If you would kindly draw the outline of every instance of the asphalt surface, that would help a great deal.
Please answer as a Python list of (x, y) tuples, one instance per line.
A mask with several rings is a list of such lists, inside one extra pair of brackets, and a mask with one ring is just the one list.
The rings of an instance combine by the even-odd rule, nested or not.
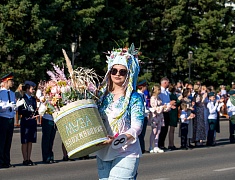
[[(168, 151), (160, 154), (155, 154), (145, 153), (141, 159), (138, 171), (138, 179), (141, 180), (186, 180), (190, 179), (194, 180), (219, 180), (223, 179), (230, 180), (234, 180), (235, 176), (235, 154), (234, 152), (235, 144), (230, 144), (228, 138), (228, 121), (225, 120), (220, 122), (221, 129), (221, 133), (217, 134), (217, 145), (214, 147), (204, 147), (187, 150)], [(16, 166), (15, 168), (3, 169), (0, 170), (0, 180), (15, 180), (13, 179), (22, 180), (37, 179), (41, 180), (50, 179), (54, 180), (61, 179), (71, 180), (75, 179), (88, 180), (98, 179), (96, 161), (93, 156), (88, 160), (64, 161), (61, 160), (63, 156), (61, 146), (61, 141), (59, 133), (57, 133), (54, 145), (54, 151), (55, 159), (59, 163), (51, 164), (43, 164), (41, 156), (41, 134), (40, 127), (38, 127), (38, 142), (33, 145), (32, 160), (37, 163), (37, 166), (28, 167), (22, 165), (22, 158), (20, 140), (20, 134), (16, 128), (13, 139), (11, 154), (12, 163)], [(151, 127), (147, 126), (146, 143), (146, 150), (149, 146), (149, 138)], [(178, 136), (178, 128), (176, 128), (175, 135), (175, 144), (178, 148), (180, 145), (180, 139)], [(166, 145), (168, 145), (168, 141), (166, 139)]]

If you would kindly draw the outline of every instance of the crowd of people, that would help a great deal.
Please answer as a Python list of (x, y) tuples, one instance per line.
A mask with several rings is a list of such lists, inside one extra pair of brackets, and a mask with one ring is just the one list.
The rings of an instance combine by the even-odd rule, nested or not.
[[(204, 145), (216, 145), (216, 132), (219, 132), (219, 117), (223, 114), (233, 115), (233, 112), (231, 100), (235, 87), (231, 87), (231, 91), (227, 93), (223, 84), (217, 92), (212, 86), (207, 87), (197, 82), (196, 84), (186, 83), (184, 86), (182, 81), (175, 84), (170, 84), (168, 78), (162, 78), (160, 83), (153, 86), (150, 92), (148, 91), (147, 81), (143, 81), (137, 84), (138, 93), (140, 94), (145, 104), (145, 108), (143, 128), (139, 136), (142, 153), (145, 153), (145, 142), (147, 138), (145, 136), (147, 124), (151, 126), (152, 130), (149, 138), (150, 146), (148, 150), (151, 153), (161, 153), (165, 150), (175, 150), (176, 148), (174, 144), (174, 135), (175, 127), (179, 126), (181, 141), (181, 148), (185, 149)], [(32, 143), (36, 142), (36, 129), (37, 123), (41, 125), (43, 134), (42, 142), (43, 160), (45, 162), (54, 162), (52, 148), (54, 139), (56, 132), (53, 116), (46, 114), (41, 118), (37, 115), (32, 116), (33, 110), (37, 108), (37, 104), (36, 99), (40, 99), (40, 95), (35, 93), (36, 84), (31, 81), (27, 81), (23, 84), (20, 84), (14, 94), (10, 95), (9, 108), (14, 106), (17, 100), (24, 98), (27, 102), (34, 93), (36, 98), (32, 97), (32, 102), (28, 102), (32, 108), (31, 112), (27, 115), (24, 114), (26, 110), (18, 109), (16, 114), (14, 115), (13, 111), (8, 112), (1, 109), (1, 116), (7, 116), (7, 118), (14, 118), (16, 123), (12, 125), (16, 127), (21, 123), (21, 139), (24, 164), (27, 165), (26, 161), (31, 161), (30, 156), (32, 147)], [(13, 74), (9, 74), (2, 78), (2, 88), (1, 95), (4, 89), (9, 90), (13, 85)], [(30, 118), (32, 119), (37, 118), (29, 126), (33, 128), (25, 130), (25, 118)], [(169, 143), (168, 148), (165, 147), (165, 140), (168, 133)], [(46, 151), (44, 146), (48, 146), (51, 152), (44, 152)], [(230, 135), (230, 141), (234, 142), (234, 136)], [(230, 128), (232, 134), (233, 123), (231, 123)], [(64, 159), (68, 159), (66, 153), (64, 153)], [(30, 135), (23, 134), (23, 132), (30, 132)], [(29, 143), (26, 137), (32, 138)], [(4, 97), (8, 98), (8, 94)], [(50, 154), (46, 156), (45, 154)]]
[[(235, 84), (228, 93), (223, 85), (216, 91), (213, 86), (207, 87), (198, 82), (194, 84), (178, 82), (177, 84), (170, 84), (169, 79), (165, 77), (161, 79), (160, 83), (153, 86), (149, 92), (146, 80), (137, 83), (139, 68), (138, 62), (135, 56), (123, 50), (123, 52), (119, 55), (114, 54), (109, 62), (108, 70), (100, 89), (99, 101), (97, 103), (100, 115), (108, 132), (107, 140), (98, 145), (104, 147), (96, 153), (98, 173), (100, 179), (114, 178), (121, 179), (128, 177), (132, 179), (136, 179), (139, 162), (139, 158), (147, 151), (151, 153), (163, 153), (167, 150), (174, 150), (178, 149), (174, 143), (175, 128), (179, 125), (179, 135), (181, 139), (181, 144), (180, 148), (185, 150), (199, 146), (216, 146), (216, 132), (220, 132), (219, 125), (219, 119), (221, 115), (227, 114), (230, 119), (229, 132), (230, 130), (230, 142), (235, 143), (234, 133), (235, 129)], [(40, 98), (42, 95), (40, 91), (36, 92), (36, 84), (31, 81), (25, 81), (24, 84), (20, 84), (15, 92), (9, 90), (14, 86), (13, 74), (11, 73), (1, 78), (0, 103), (0, 168), (9, 168), (14, 166), (10, 163), (10, 151), (15, 120), (18, 127), (20, 123), (21, 145), (24, 166), (32, 166), (36, 165), (31, 159), (32, 146), (37, 140), (37, 125), (39, 121), (42, 127), (42, 140), (41, 144), (42, 154), (42, 162), (50, 164), (55, 162), (53, 152), (53, 145), (56, 132), (56, 127), (51, 114), (44, 114), (41, 118), (37, 110), (40, 105)], [(62, 142), (63, 158), (64, 161), (73, 160), (69, 159), (65, 147)], [(145, 137), (147, 125), (151, 126), (151, 130), (150, 137)], [(145, 140), (149, 140), (149, 149), (146, 151)], [(169, 141), (168, 147), (166, 147), (166, 139), (168, 135)], [(124, 53), (128, 58), (123, 58)]]
[[(145, 140), (149, 139), (150, 145), (149, 149), (142, 148), (142, 152), (158, 153), (162, 153), (168, 150), (185, 149), (204, 146), (216, 146), (216, 133), (220, 132), (219, 120), (221, 116), (225, 116), (230, 119), (230, 124), (229, 129), (230, 133), (229, 138), (231, 143), (235, 143), (234, 135), (235, 105), (233, 101), (235, 92), (235, 86), (233, 83), (230, 92), (227, 92), (225, 86), (221, 85), (217, 90), (212, 86), (208, 86), (202, 85), (199, 80), (195, 84), (189, 83), (177, 82), (177, 84), (171, 84), (168, 78), (161, 78), (160, 84), (154, 85), (150, 91), (150, 95), (145, 95), (144, 97), (146, 102), (150, 100), (150, 104), (146, 103), (146, 107), (149, 111), (147, 116), (148, 118), (148, 123), (151, 127), (151, 132), (150, 137), (145, 137)], [(174, 144), (174, 132), (177, 125), (179, 128), (179, 136), (181, 140), (181, 146), (177, 148)], [(140, 94), (143, 87), (148, 92), (147, 83), (140, 82), (137, 87)], [(165, 141), (168, 133), (169, 143), (167, 148)]]
[[(143, 119), (139, 116), (139, 121), (135, 122), (139, 131), (132, 131), (138, 134), (132, 134), (126, 133), (127, 141), (133, 141), (132, 148), (139, 147), (143, 154), (147, 151), (151, 153), (162, 153), (168, 150), (174, 150), (178, 149), (174, 143), (175, 128), (179, 125), (179, 135), (181, 139), (181, 149), (186, 149), (204, 145), (211, 146), (216, 146), (216, 132), (219, 132), (219, 119), (221, 115), (227, 114), (230, 118), (230, 142), (235, 143), (234, 133), (235, 127), (235, 86), (233, 85), (227, 94), (225, 86), (221, 86), (216, 92), (213, 86), (206, 87), (198, 82), (194, 84), (179, 82), (176, 84), (170, 84), (169, 80), (165, 77), (161, 79), (160, 83), (153, 86), (149, 92), (148, 88), (147, 81), (141, 81), (136, 86), (139, 97), (133, 94), (128, 97), (127, 101), (143, 101), (144, 105)], [(13, 74), (9, 74), (1, 78), (0, 105), (0, 117), (1, 121), (0, 132), (0, 168), (8, 168), (13, 166), (10, 162), (10, 150), (14, 126), (20, 126), (23, 161), (23, 165), (30, 166), (37, 165), (31, 160), (32, 144), (36, 143), (37, 135), (37, 123), (41, 122), (42, 130), (42, 140), (41, 144), (42, 152), (42, 161), (46, 163), (55, 163), (53, 152), (53, 146), (56, 130), (52, 115), (46, 114), (40, 119), (37, 110), (38, 105), (37, 101), (41, 95), (35, 92), (36, 84), (31, 81), (25, 81), (24, 84), (20, 84), (14, 93), (9, 89), (13, 87)], [(112, 79), (113, 83), (111, 91), (112, 101), (120, 101), (120, 97), (124, 96), (125, 93), (122, 85), (125, 81), (124, 77), (122, 79)], [(106, 161), (116, 156), (112, 148), (107, 146), (108, 149), (104, 148), (97, 153), (97, 157), (98, 167), (103, 164), (108, 165)], [(110, 76), (121, 76), (125, 76), (123, 66), (119, 64), (113, 64), (113, 69), (110, 69)], [(135, 160), (127, 163), (135, 163), (133, 171), (137, 173), (137, 169), (141, 152), (136, 151)], [(62, 143), (63, 160), (74, 160), (68, 158), (66, 150)], [(121, 157), (114, 161), (126, 160), (129, 155), (122, 152)], [(145, 137), (147, 125), (151, 126), (151, 130), (150, 137)], [(109, 106), (100, 104), (100, 115), (107, 111), (103, 109)], [(16, 104), (22, 98), (28, 106), (21, 106)], [(101, 145), (111, 144), (115, 135), (110, 132), (113, 136), (106, 142)], [(146, 151), (145, 142), (149, 139), (149, 149)], [(142, 112), (140, 103), (135, 115), (139, 115), (137, 111)], [(166, 142), (167, 134), (169, 139), (168, 147), (166, 147)], [(108, 176), (102, 172), (99, 172), (101, 176)], [(138, 141), (133, 140), (138, 136)], [(124, 107), (120, 106), (120, 111)], [(113, 115), (113, 110), (109, 112)], [(121, 133), (117, 129), (117, 134)], [(137, 175), (134, 172), (133, 177)], [(130, 97), (136, 99), (131, 100)], [(121, 98), (122, 101), (126, 100)]]

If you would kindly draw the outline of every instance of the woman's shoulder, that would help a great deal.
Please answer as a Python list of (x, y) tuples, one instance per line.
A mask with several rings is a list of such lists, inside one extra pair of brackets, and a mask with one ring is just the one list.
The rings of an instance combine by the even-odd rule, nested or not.
[(140, 95), (142, 94), (137, 93), (139, 92), (133, 91), (130, 98), (130, 103), (134, 103), (137, 101), (143, 102), (142, 101), (144, 102), (144, 98)]
[(134, 91), (133, 91), (131, 95), (129, 103), (129, 107), (135, 107), (133, 106), (137, 107), (136, 106), (140, 107), (144, 107), (144, 100), (142, 96), (141, 98), (141, 96), (138, 92)]
[(142, 100), (142, 96), (136, 91), (133, 91), (131, 95), (131, 99), (136, 99), (141, 98)]

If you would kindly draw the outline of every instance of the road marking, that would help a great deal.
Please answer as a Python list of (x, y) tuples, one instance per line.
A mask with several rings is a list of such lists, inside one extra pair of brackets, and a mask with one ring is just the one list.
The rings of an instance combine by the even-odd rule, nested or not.
[(235, 167), (229, 167), (231, 168), (226, 168), (214, 170), (214, 171), (218, 171), (218, 172), (222, 171), (226, 171), (235, 169)]

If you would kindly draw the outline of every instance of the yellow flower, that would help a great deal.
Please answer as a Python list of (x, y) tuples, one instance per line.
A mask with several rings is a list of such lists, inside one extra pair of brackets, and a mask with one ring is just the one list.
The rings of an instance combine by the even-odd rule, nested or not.
[(52, 106), (53, 105), (56, 105), (57, 101), (57, 98), (55, 97), (53, 97), (51, 101)]

